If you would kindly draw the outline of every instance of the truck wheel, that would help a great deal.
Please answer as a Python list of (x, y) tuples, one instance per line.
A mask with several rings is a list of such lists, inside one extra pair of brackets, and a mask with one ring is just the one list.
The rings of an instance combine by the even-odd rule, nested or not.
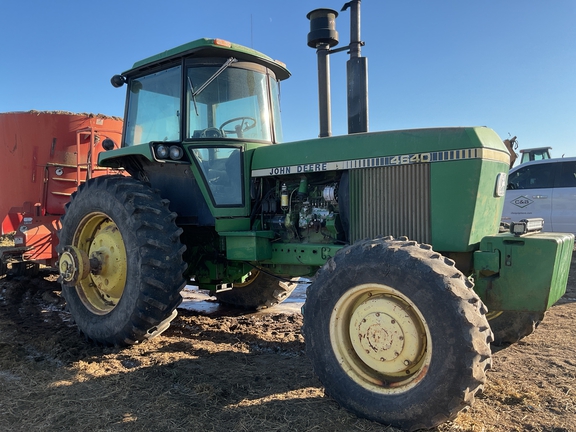
[(283, 281), (257, 270), (253, 270), (250, 274), (245, 282), (241, 284), (235, 284), (231, 290), (223, 291), (216, 294), (217, 299), (220, 303), (244, 309), (259, 310), (271, 307), (286, 300), (298, 284)]
[(454, 262), (431, 250), (430, 245), (420, 245), (403, 237), (397, 240), (387, 237), (359, 242), (341, 250), (320, 269), (314, 282), (309, 286), (303, 311), (304, 319), (303, 331), (307, 353), (327, 393), (344, 407), (361, 417), (408, 430), (431, 428), (455, 417), (460, 410), (473, 402), (475, 394), (482, 389), (486, 378), (485, 372), (491, 365), (490, 343), (492, 335), (485, 316), (486, 308), (472, 289), (473, 285), (454, 267)]
[(494, 337), (493, 345), (497, 346), (515, 343), (534, 332), (536, 328), (544, 318), (545, 312), (507, 311), (490, 311), (487, 315)]
[(121, 176), (101, 176), (88, 181), (73, 194), (63, 217), (58, 246), (60, 277), (68, 309), (80, 330), (88, 338), (98, 343), (119, 346), (133, 344), (158, 334), (165, 329), (176, 315), (176, 308), (181, 302), (180, 291), (184, 286), (182, 254), (184, 250), (179, 238), (182, 230), (175, 225), (176, 214), (169, 211), (168, 202), (146, 185), (134, 179)]

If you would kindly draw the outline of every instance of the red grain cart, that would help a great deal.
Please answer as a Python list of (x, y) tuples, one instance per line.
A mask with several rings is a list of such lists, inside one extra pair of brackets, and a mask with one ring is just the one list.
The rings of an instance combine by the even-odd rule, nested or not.
[(13, 248), (4, 248), (0, 253), (0, 276), (9, 272), (18, 274), (37, 270), (40, 264), (54, 268), (57, 258), (57, 231), (60, 227), (60, 217), (64, 212), (64, 207), (79, 184), (92, 177), (110, 173), (109, 169), (97, 167), (97, 154), (103, 150), (100, 144), (106, 137), (117, 143), (121, 141), (122, 119), (96, 114), (76, 114), (64, 112), (45, 112), (31, 111), (22, 112), (0, 113), (0, 148), (2, 152), (0, 159), (0, 218), (2, 235), (15, 231)]

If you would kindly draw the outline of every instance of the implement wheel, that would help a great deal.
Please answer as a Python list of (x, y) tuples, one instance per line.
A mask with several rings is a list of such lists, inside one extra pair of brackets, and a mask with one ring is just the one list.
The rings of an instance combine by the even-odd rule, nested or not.
[(257, 270), (252, 270), (244, 283), (235, 284), (231, 290), (223, 291), (216, 294), (217, 300), (221, 303), (244, 309), (253, 310), (259, 310), (269, 308), (286, 300), (298, 284), (283, 281)]
[(492, 334), (485, 318), (486, 308), (472, 289), (472, 284), (454, 267), (454, 262), (432, 251), (430, 246), (389, 237), (363, 241), (341, 250), (319, 270), (316, 279), (308, 289), (304, 312), (303, 330), (308, 355), (328, 394), (343, 406), (361, 417), (408, 430), (433, 427), (455, 417), (460, 410), (473, 402), (474, 395), (484, 387), (485, 371), (491, 364), (490, 345)]
[(545, 312), (507, 311), (490, 311), (487, 315), (488, 320), (494, 336), (493, 344), (497, 346), (515, 343), (534, 332), (536, 328), (544, 318)]
[(176, 308), (181, 302), (180, 290), (184, 287), (182, 253), (184, 249), (179, 238), (181, 231), (174, 223), (176, 215), (168, 210), (168, 200), (162, 200), (157, 193), (144, 184), (134, 179), (121, 176), (103, 176), (88, 181), (73, 194), (62, 219), (62, 229), (59, 234), (59, 267), (64, 296), (69, 310), (80, 330), (90, 339), (98, 343), (121, 346), (135, 343), (156, 335), (165, 330), (176, 315)]

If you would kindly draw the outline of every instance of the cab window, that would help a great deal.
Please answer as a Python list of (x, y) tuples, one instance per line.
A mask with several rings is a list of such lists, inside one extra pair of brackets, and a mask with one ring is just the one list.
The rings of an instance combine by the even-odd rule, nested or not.
[(244, 199), (243, 195), (242, 166), (241, 149), (236, 147), (211, 147), (193, 149), (192, 153), (199, 165), (209, 188), (215, 205), (217, 206), (226, 205), (243, 205)]
[(134, 145), (156, 141), (180, 141), (180, 105), (181, 83), (181, 67), (177, 66), (169, 69), (133, 79), (129, 82), (129, 96), (125, 138), (125, 145)]

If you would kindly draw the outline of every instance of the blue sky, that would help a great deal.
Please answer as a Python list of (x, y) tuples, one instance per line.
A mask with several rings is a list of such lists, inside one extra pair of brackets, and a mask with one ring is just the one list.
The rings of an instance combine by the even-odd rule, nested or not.
[[(370, 131), (426, 127), (483, 125), (491, 127), (503, 138), (517, 134), (521, 148), (552, 145), (554, 156), (576, 156), (576, 0), (363, 0), (362, 5), (362, 39), (367, 43), (362, 52), (369, 59)], [(305, 44), (310, 25), (305, 15), (314, 8), (324, 7), (340, 10), (345, 0), (294, 0), (290, 2), (275, 0), (215, 0), (211, 1), (179, 0), (101, 0), (97, 2), (70, 0), (2, 0), (0, 19), (0, 111), (55, 110), (94, 112), (123, 116), (124, 89), (114, 89), (109, 82), (110, 77), (127, 69), (136, 61), (200, 37), (218, 37), (252, 47), (286, 63), (293, 76), (282, 84), (282, 105), (285, 141), (318, 136), (316, 53)], [(346, 53), (331, 55), (332, 76), (333, 134), (346, 134), (345, 68)], [(336, 21), (342, 47), (349, 41), (349, 12), (342, 12)]]

